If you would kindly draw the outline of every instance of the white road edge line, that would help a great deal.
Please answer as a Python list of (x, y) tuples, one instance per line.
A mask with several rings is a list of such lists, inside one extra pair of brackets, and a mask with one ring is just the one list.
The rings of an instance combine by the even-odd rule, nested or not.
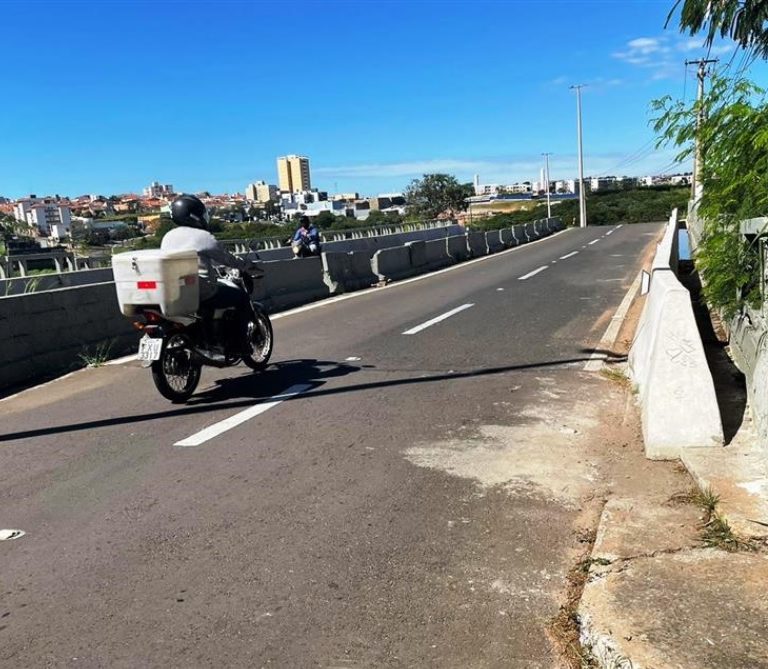
[(547, 266), (542, 266), (520, 277), (518, 277), (518, 280), (525, 280), (547, 269), (549, 267)]
[(596, 243), (601, 240), (599, 239), (595, 239), (595, 240), (588, 242), (588, 245), (591, 245)]
[(578, 251), (574, 251), (572, 252), (567, 254), (559, 258), (560, 260), (564, 260), (574, 256), (578, 254), (580, 252)]
[(285, 400), (299, 395), (312, 388), (313, 384), (296, 384), (280, 394), (264, 400), (200, 431), (183, 440), (176, 442), (173, 446), (188, 447), (198, 446), (275, 407)]
[[(598, 349), (605, 349), (614, 343), (622, 323), (640, 286), (641, 282), (642, 272), (639, 272), (619, 306), (603, 336), (597, 346)], [(595, 372), (600, 371), (607, 356), (603, 353), (596, 350), (592, 354), (584, 367), (584, 371)]]
[(474, 303), (467, 303), (438, 316), (410, 329), (403, 332), (402, 335), (412, 335), (417, 333), (458, 313), (474, 306)]

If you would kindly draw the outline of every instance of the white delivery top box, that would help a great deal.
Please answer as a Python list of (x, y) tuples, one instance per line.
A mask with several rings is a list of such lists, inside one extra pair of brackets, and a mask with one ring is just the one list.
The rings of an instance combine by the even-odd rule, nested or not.
[(164, 316), (183, 316), (195, 313), (199, 306), (198, 254), (194, 250), (174, 251), (165, 251), (157, 249), (123, 252), (113, 256), (112, 262), (118, 300), (122, 313), (127, 316), (133, 316), (143, 308), (152, 307), (160, 310)]

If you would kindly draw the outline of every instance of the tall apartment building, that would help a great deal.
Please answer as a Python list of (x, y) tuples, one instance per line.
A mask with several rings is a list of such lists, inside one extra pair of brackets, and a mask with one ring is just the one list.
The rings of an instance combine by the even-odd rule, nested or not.
[(69, 235), (71, 224), (71, 211), (69, 207), (49, 199), (33, 198), (26, 198), (18, 201), (14, 207), (14, 216), (17, 220), (37, 229), (42, 234), (63, 237)]
[(309, 159), (306, 157), (292, 155), (277, 158), (278, 183), (281, 191), (290, 192), (294, 192), (307, 191), (311, 190)]
[(151, 183), (149, 187), (143, 189), (143, 193), (145, 197), (158, 198), (169, 197), (174, 194), (174, 189), (172, 184), (161, 184), (155, 181)]
[(250, 184), (246, 187), (245, 195), (247, 200), (261, 203), (265, 203), (271, 201), (276, 201), (279, 199), (277, 186), (262, 181), (258, 181)]

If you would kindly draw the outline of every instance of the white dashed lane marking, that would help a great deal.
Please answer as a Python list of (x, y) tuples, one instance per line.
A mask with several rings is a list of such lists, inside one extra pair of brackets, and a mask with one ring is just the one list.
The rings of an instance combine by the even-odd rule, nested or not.
[(572, 252), (567, 254), (559, 258), (560, 260), (564, 260), (574, 256), (578, 254), (580, 252), (578, 251), (574, 251)]
[(474, 303), (469, 303), (460, 306), (423, 323), (401, 333), (404, 335), (413, 335), (454, 315), (474, 306)]
[(548, 268), (548, 266), (542, 266), (518, 278), (518, 280), (525, 280), (532, 277)]
[(188, 447), (198, 446), (216, 437), (265, 412), (286, 400), (297, 396), (312, 388), (312, 384), (296, 384), (280, 394), (266, 399), (249, 408), (235, 414), (226, 419), (216, 423), (174, 444), (175, 446)]

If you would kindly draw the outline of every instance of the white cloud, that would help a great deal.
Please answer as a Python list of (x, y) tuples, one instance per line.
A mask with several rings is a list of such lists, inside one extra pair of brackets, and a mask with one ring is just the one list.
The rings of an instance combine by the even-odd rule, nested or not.
[[(317, 167), (312, 170), (314, 175), (320, 176), (326, 181), (336, 179), (371, 180), (396, 178), (406, 180), (418, 178), (427, 173), (446, 173), (455, 175), (460, 181), (471, 181), (474, 174), (479, 174), (483, 183), (505, 183), (538, 179), (544, 160), (538, 155), (522, 155), (501, 159), (482, 158), (474, 159), (455, 159), (451, 158), (418, 160), (410, 162), (374, 163)], [(593, 175), (612, 174), (625, 157), (621, 152), (602, 154), (585, 154), (585, 173)], [(630, 167), (618, 168), (618, 172), (633, 175), (653, 173), (655, 169), (670, 162), (673, 154), (668, 151), (657, 151), (636, 162)], [(563, 155), (553, 155), (550, 159), (550, 171), (553, 179), (574, 178), (577, 173), (577, 158), (575, 154)]]
[[(675, 75), (682, 74), (684, 57), (689, 53), (699, 51), (704, 53), (704, 47), (702, 39), (688, 38), (679, 35), (667, 34), (657, 37), (640, 37), (628, 41), (623, 49), (612, 54), (614, 58), (630, 65), (648, 70), (651, 80), (657, 80), (669, 78)], [(708, 52), (710, 56), (722, 55), (732, 50), (732, 45), (724, 44), (713, 46)]]

